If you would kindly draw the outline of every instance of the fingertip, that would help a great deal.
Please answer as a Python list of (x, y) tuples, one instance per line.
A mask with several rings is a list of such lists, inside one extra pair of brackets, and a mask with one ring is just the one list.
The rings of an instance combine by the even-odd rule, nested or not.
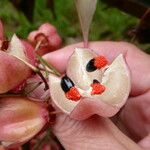
[(51, 64), (55, 67), (56, 67), (56, 69), (62, 73), (64, 73), (65, 72), (69, 57), (70, 57), (73, 52), (76, 46), (77, 47), (81, 47), (82, 44), (80, 43), (78, 44), (70, 45), (56, 51), (52, 52), (49, 53), (43, 56), (43, 57), (47, 62)]
[(69, 54), (66, 52), (65, 54), (65, 51), (57, 50), (59, 51), (55, 51), (47, 54), (42, 57), (49, 63), (55, 67), (60, 73), (64, 73), (65, 71), (65, 69), (67, 65), (67, 61), (68, 57), (65, 56)]
[[(58, 50), (47, 54), (42, 57), (47, 61), (47, 62), (52, 64), (55, 67), (62, 73), (64, 73), (67, 65), (68, 60), (71, 55), (76, 47), (80, 47), (82, 48), (84, 47), (83, 43), (78, 43), (76, 44), (70, 45)], [(98, 42), (90, 42), (89, 44), (89, 48), (96, 52), (98, 54), (106, 56), (107, 59), (111, 62), (116, 56), (120, 54), (120, 53), (125, 54), (127, 50), (123, 45), (127, 45), (125, 43), (121, 42), (114, 42), (108, 41), (100, 42), (96, 41)]]

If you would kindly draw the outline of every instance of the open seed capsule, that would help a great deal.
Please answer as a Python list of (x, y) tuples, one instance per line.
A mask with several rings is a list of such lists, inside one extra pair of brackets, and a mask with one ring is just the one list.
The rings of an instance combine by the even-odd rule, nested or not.
[[(130, 78), (128, 69), (122, 54), (116, 57), (116, 59), (108, 66), (107, 70), (103, 69), (107, 63), (106, 59), (104, 57), (98, 56), (92, 51), (88, 49), (80, 48), (76, 48), (74, 52), (70, 58), (68, 62), (67, 71), (67, 75), (70, 79), (69, 82), (69, 88), (67, 90), (71, 88), (77, 87), (80, 93), (81, 97), (78, 101), (74, 100), (69, 100), (64, 93), (64, 91), (61, 86), (61, 81), (62, 83), (62, 79), (50, 74), (49, 79), (50, 93), (53, 101), (56, 105), (58, 107), (64, 112), (70, 115), (70, 117), (75, 119), (82, 120), (87, 118), (94, 114), (97, 114), (104, 117), (110, 117), (116, 114), (125, 103), (129, 94), (130, 90)], [(97, 65), (97, 70), (91, 72), (87, 72), (86, 68), (87, 64), (94, 58)]]

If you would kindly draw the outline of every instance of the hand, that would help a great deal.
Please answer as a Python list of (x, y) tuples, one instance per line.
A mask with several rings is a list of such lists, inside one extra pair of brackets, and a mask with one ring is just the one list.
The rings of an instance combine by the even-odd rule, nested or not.
[[(131, 91), (130, 96), (125, 106), (119, 114), (115, 116), (113, 120), (116, 125), (106, 118), (95, 115), (84, 121), (77, 121), (70, 118), (64, 114), (57, 116), (56, 124), (53, 128), (53, 131), (60, 141), (66, 150), (141, 150), (140, 145), (147, 150), (150, 149), (150, 101), (150, 56), (144, 53), (137, 48), (133, 45), (128, 43), (122, 42), (93, 42), (88, 45), (92, 49), (98, 54), (104, 55), (110, 62), (117, 56), (121, 53), (124, 54), (127, 63), (131, 72)], [(66, 68), (67, 62), (75, 47), (83, 47), (82, 43), (71, 45), (59, 50), (48, 54), (44, 56), (45, 59), (56, 67), (59, 71), (63, 73)], [(124, 135), (116, 126), (117, 125), (127, 136)]]

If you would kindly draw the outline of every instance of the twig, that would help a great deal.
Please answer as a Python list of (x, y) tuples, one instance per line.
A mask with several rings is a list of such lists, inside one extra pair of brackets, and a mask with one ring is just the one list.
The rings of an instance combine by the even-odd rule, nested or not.
[(50, 69), (48, 67), (42, 68), (43, 64), (42, 66), (37, 66), (38, 69), (42, 71), (47, 71), (48, 73), (56, 75), (55, 72), (54, 72)]
[(42, 84), (42, 82), (38, 82), (40, 83), (36, 83), (38, 84), (34, 86), (36, 87), (32, 87), (34, 88), (32, 89), (31, 90), (26, 92), (25, 95), (27, 95), (31, 93), (32, 92)]
[(39, 49), (42, 42), (42, 40), (41, 40), (39, 41), (38, 42), (36, 45), (35, 50), (36, 51)]
[(44, 91), (45, 89), (45, 91), (49, 89), (49, 86), (44, 76), (43, 75), (39, 70), (38, 72), (36, 72), (41, 78), (43, 81), (45, 85)]
[(37, 150), (41, 148), (41, 147), (44, 143), (45, 142), (49, 140), (50, 139), (51, 131), (52, 130), (48, 129), (46, 134), (45, 137), (40, 140), (39, 139), (39, 143), (38, 141), (37, 143), (33, 148), (33, 150)]
[(37, 56), (38, 60), (43, 64), (53, 71), (55, 75), (59, 76), (60, 78), (61, 74), (58, 72), (60, 71), (57, 71), (55, 67), (54, 67), (41, 57), (38, 55)]

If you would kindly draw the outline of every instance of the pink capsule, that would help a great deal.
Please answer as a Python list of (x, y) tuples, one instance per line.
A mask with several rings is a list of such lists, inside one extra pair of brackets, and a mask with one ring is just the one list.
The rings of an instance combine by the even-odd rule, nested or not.
[(22, 144), (26, 142), (32, 138), (41, 131), (41, 130), (46, 124), (49, 120), (49, 115), (48, 111), (46, 107), (43, 103), (37, 102), (27, 98), (23, 97), (9, 97), (5, 98), (1, 98), (0, 101), (0, 141), (2, 141), (2, 144), (7, 147), (14, 147)]
[(39, 31), (47, 36), (53, 36), (51, 35), (57, 34), (57, 30), (56, 29), (52, 24), (48, 23), (46, 23), (42, 24), (39, 28)]
[(52, 25), (48, 23), (45, 23), (41, 25), (38, 30), (34, 31), (33, 31), (29, 34), (28, 39), (34, 46), (35, 48), (39, 43), (39, 45), (38, 49), (36, 49), (36, 53), (40, 55), (43, 55), (47, 53), (55, 50), (60, 48), (62, 41), (62, 40), (58, 33), (57, 32), (56, 28)]

